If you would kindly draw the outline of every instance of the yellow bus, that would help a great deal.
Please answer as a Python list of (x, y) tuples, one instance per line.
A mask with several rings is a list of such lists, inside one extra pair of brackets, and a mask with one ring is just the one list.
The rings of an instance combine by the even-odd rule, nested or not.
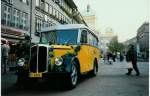
[[(98, 38), (87, 26), (80, 24), (66, 24), (68, 25), (63, 25), (53, 26), (49, 28), (42, 29), (41, 33), (40, 34), (40, 42), (37, 44), (31, 47), (31, 54), (30, 59), (28, 64), (17, 64), (22, 66), (19, 66), (25, 69), (24, 70), (27, 75), (26, 76), (30, 79), (34, 79), (43, 78), (41, 79), (47, 78), (51, 78), (51, 75), (58, 75), (56, 76), (62, 75), (67, 79), (66, 84), (68, 84), (70, 88), (74, 88), (77, 84), (78, 80), (82, 74), (89, 73), (93, 76), (97, 76), (96, 75), (98, 71), (98, 64), (100, 56), (100, 51), (98, 47)], [(18, 75), (18, 81), (22, 81), (24, 76), (22, 76)]]

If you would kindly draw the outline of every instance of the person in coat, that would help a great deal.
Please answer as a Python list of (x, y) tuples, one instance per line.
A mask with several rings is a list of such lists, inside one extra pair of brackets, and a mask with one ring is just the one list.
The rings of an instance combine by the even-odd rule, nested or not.
[[(139, 70), (137, 66), (137, 53), (133, 45), (129, 45), (129, 50), (127, 52), (126, 56), (126, 60), (127, 62), (131, 62), (132, 65), (134, 70), (136, 71), (136, 76), (139, 76), (140, 74)], [(131, 75), (132, 71), (132, 68), (128, 68), (128, 73), (125, 74), (127, 75)]]
[(5, 74), (7, 73), (8, 64), (8, 60), (10, 48), (8, 42), (6, 41), (2, 41), (1, 49), (2, 53), (1, 52), (2, 60), (2, 71), (3, 69), (2, 73)]

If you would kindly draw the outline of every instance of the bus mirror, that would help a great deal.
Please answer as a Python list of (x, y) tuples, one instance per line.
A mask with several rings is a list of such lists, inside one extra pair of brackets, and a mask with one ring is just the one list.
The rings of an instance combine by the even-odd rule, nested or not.
[(79, 45), (75, 48), (75, 52), (76, 52), (80, 51), (81, 47)]

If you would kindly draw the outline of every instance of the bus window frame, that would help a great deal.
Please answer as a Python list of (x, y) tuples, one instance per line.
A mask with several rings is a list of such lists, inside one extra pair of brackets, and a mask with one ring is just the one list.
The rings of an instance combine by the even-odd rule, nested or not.
[(87, 36), (85, 37), (88, 37), (88, 31), (86, 30), (88, 29), (83, 28), (85, 29), (81, 29), (79, 33), (80, 33), (79, 36), (80, 34), (80, 39), (79, 40), (80, 44), (88, 44), (88, 38), (87, 39), (86, 43), (82, 43), (81, 40), (82, 36), (81, 36), (83, 31), (86, 31), (87, 32)]
[[(98, 45), (99, 41), (97, 36), (90, 30), (86, 28), (80, 28), (80, 32), (78, 33), (79, 35), (79, 44), (84, 44), (96, 47), (98, 48)], [(87, 31), (87, 43), (81, 43), (81, 34), (83, 30)], [(89, 34), (93, 36), (92, 37), (96, 39), (97, 43), (97, 45), (96, 46), (89, 43), (88, 40), (88, 36)]]

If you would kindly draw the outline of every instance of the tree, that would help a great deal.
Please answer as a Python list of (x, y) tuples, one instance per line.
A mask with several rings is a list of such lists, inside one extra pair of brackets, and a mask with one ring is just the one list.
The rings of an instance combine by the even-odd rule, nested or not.
[(118, 42), (117, 37), (114, 37), (108, 45), (108, 49), (112, 52), (114, 53), (119, 52), (120, 52), (124, 49), (124, 45), (123, 44)]

